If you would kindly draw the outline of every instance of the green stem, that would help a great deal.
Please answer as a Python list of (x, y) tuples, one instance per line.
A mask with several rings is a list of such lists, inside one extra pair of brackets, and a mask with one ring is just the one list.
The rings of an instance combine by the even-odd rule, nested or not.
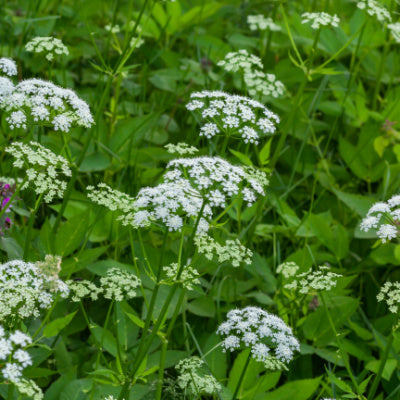
[(379, 367), (378, 372), (374, 380), (368, 396), (368, 400), (373, 400), (377, 389), (380, 382), (385, 365), (394, 340), (393, 330), (392, 330), (388, 339), (386, 345), (382, 359), (381, 359)]
[(9, 384), (7, 398), (7, 400), (12, 400), (13, 398), (14, 388), (14, 384)]
[(44, 193), (41, 193), (37, 199), (35, 205), (33, 212), (31, 214), (29, 221), (27, 234), (25, 240), (25, 244), (23, 258), (24, 260), (28, 261), (29, 254), (30, 248), (31, 243), (30, 242), (34, 222), (36, 214), (41, 203)]
[(341, 356), (345, 365), (345, 367), (353, 384), (357, 391), (358, 394), (359, 392), (358, 384), (351, 370), (351, 368), (343, 350), (341, 344), (338, 333), (337, 334), (336, 328), (332, 319), (332, 317), (328, 308), (325, 300), (324, 293), (321, 292), (320, 295), (325, 311), (329, 321), (329, 323), (334, 333)]
[[(98, 369), (100, 361), (100, 355), (103, 351), (102, 347), (105, 338), (105, 334), (108, 324), (111, 312), (114, 304), (114, 300), (112, 300), (108, 309), (102, 334), (100, 341), (100, 346), (98, 350), (99, 350), (97, 354), (95, 367), (95, 371)], [(94, 395), (94, 391), (96, 386), (96, 381), (95, 378), (92, 382), (91, 396), (90, 399), (92, 400)]]
[(236, 400), (237, 399), (237, 395), (239, 391), (247, 369), (251, 359), (251, 353), (250, 350), (246, 361), (246, 362), (244, 366), (238, 382), (236, 388), (232, 397), (232, 400)]

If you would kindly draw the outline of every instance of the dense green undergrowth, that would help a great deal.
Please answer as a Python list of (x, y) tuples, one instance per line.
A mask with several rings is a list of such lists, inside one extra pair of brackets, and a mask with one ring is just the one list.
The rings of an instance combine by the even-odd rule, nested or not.
[[(0, 56), (16, 61), (16, 76), (11, 61), (0, 61), (1, 160), (0, 257), (0, 361), (0, 396), (5, 399), (226, 399), (261, 400), (354, 399), (383, 400), (400, 399), (400, 337), (397, 330), (400, 298), (398, 228), (400, 217), (397, 213), (400, 167), (399, 2), (394, 0), (277, 1), (125, 0), (102, 1), (58, 0), (0, 2)], [(52, 51), (47, 40), (40, 53), (34, 38), (51, 37), (62, 40)], [(303, 13), (330, 13), (316, 21)], [(226, 337), (244, 335), (239, 345)], [(195, 148), (173, 147), (182, 141)], [(246, 327), (234, 325), (240, 319)]]

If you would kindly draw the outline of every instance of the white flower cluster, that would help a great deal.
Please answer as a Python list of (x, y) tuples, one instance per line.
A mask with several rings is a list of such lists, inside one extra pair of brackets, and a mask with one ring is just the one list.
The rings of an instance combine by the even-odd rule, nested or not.
[(377, 301), (385, 301), (389, 308), (390, 312), (397, 314), (399, 312), (400, 300), (400, 282), (386, 282), (381, 289), (377, 297)]
[(320, 29), (321, 26), (329, 26), (338, 27), (340, 22), (340, 20), (335, 13), (333, 16), (327, 13), (323, 12), (317, 12), (311, 13), (307, 12), (302, 14), (302, 24), (308, 23), (311, 22), (311, 28), (316, 29)]
[(310, 270), (301, 274), (297, 274), (293, 281), (289, 283), (284, 285), (285, 288), (292, 290), (298, 290), (302, 294), (307, 294), (311, 292), (320, 291), (328, 291), (335, 287), (337, 283), (338, 278), (342, 277), (342, 275), (334, 273), (330, 271), (329, 267), (325, 266), (320, 266), (317, 271)]
[(191, 94), (191, 100), (186, 106), (188, 110), (199, 112), (206, 123), (200, 128), (200, 136), (204, 136), (209, 139), (223, 132), (229, 136), (241, 137), (245, 143), (253, 143), (258, 144), (260, 138), (273, 134), (276, 129), (276, 124), (280, 122), (279, 117), (259, 102), (243, 96), (233, 95), (220, 91), (204, 91)]
[(397, 43), (400, 43), (400, 22), (395, 22), (397, 23), (389, 24), (387, 25), (394, 39)]
[(188, 145), (189, 144), (181, 142), (177, 144), (172, 144), (170, 143), (164, 146), (167, 149), (168, 153), (175, 154), (184, 155), (189, 154), (191, 155), (196, 153), (199, 151), (196, 147)]
[(114, 395), (110, 395), (106, 397), (102, 400), (118, 400), (112, 396)]
[(223, 389), (215, 378), (204, 370), (204, 361), (197, 357), (191, 357), (182, 360), (176, 365), (176, 369), (180, 372), (177, 381), (178, 385), (181, 389), (186, 390), (196, 395), (206, 394), (210, 395), (215, 394)]
[(220, 61), (217, 65), (224, 67), (225, 70), (229, 72), (234, 72), (241, 71), (243, 74), (243, 78), (249, 93), (251, 95), (259, 94), (267, 96), (278, 97), (283, 95), (285, 88), (282, 82), (278, 81), (274, 74), (265, 74), (263, 71), (263, 65), (260, 58), (247, 52), (248, 51), (243, 49), (236, 52), (231, 52), (226, 55), (224, 60)]
[(247, 18), (247, 23), (249, 24), (250, 30), (254, 31), (256, 30), (260, 30), (262, 31), (267, 29), (271, 31), (280, 31), (281, 27), (275, 23), (273, 22), (272, 18), (259, 14), (260, 15), (249, 15)]
[(285, 279), (286, 277), (286, 279), (296, 275), (297, 271), (299, 270), (299, 266), (295, 263), (290, 261), (281, 264), (278, 266), (276, 271), (278, 274), (282, 274)]
[(113, 299), (117, 301), (121, 301), (125, 299), (129, 299), (134, 298), (136, 294), (135, 289), (139, 286), (141, 282), (139, 278), (132, 273), (115, 268), (112, 268), (107, 271), (107, 273), (105, 277), (100, 278), (101, 288), (103, 295), (106, 299)]
[(395, 195), (386, 202), (376, 202), (369, 210), (366, 217), (362, 221), (360, 225), (360, 230), (367, 232), (372, 229), (376, 230), (376, 234), (382, 241), (384, 243), (388, 240), (398, 237), (399, 232), (398, 227), (400, 223), (400, 195)]
[(25, 45), (25, 49), (30, 52), (39, 53), (46, 53), (46, 58), (50, 61), (54, 60), (54, 56), (65, 54), (63, 55), (69, 55), (68, 49), (61, 40), (53, 37), (35, 37)]
[(16, 64), (14, 60), (7, 58), (4, 57), (0, 58), (0, 71), (4, 73), (5, 75), (9, 76), (13, 76), (17, 75), (17, 68)]
[(263, 69), (263, 65), (261, 59), (253, 54), (249, 54), (246, 49), (242, 49), (237, 52), (231, 52), (225, 55), (224, 60), (218, 62), (217, 65), (224, 67), (225, 70), (229, 72), (236, 72), (240, 70), (251, 70), (253, 67)]
[(114, 25), (108, 24), (104, 27), (105, 30), (114, 34), (119, 33), (121, 30), (120, 26), (117, 24)]
[(383, 23), (384, 22), (391, 22), (392, 19), (390, 14), (388, 10), (381, 5), (377, 0), (362, 0), (358, 1), (357, 6), (360, 9), (365, 9), (369, 15), (373, 16), (375, 15), (378, 20), (379, 21)]
[(217, 329), (217, 333), (225, 337), (222, 343), (222, 347), (224, 351), (233, 351), (245, 347), (249, 347), (253, 358), (257, 361), (263, 362), (266, 368), (274, 370), (275, 369), (286, 368), (286, 364), (291, 361), (294, 355), (294, 351), (299, 351), (300, 347), (299, 343), (293, 335), (291, 328), (286, 325), (282, 319), (263, 310), (257, 307), (247, 307), (241, 310), (237, 309), (229, 311), (227, 315), (227, 321), (222, 323)]
[(11, 154), (15, 159), (13, 166), (17, 168), (24, 168), (26, 181), (21, 188), (22, 190), (32, 186), (37, 195), (44, 194), (44, 201), (48, 203), (52, 201), (54, 197), (58, 197), (62, 198), (67, 185), (65, 181), (61, 179), (61, 175), (68, 177), (72, 176), (68, 161), (61, 156), (54, 153), (36, 142), (31, 141), (29, 145), (21, 142), (16, 142), (5, 148), (5, 151)]
[(88, 104), (77, 96), (73, 90), (63, 88), (56, 85), (51, 82), (35, 78), (24, 80), (15, 86), (10, 79), (2, 77), (0, 80), (0, 108), (4, 110), (9, 114), (6, 119), (11, 129), (18, 128), (26, 128), (27, 123), (51, 126), (54, 130), (68, 132), (73, 125), (89, 128), (94, 122)]
[(32, 338), (18, 330), (12, 333), (4, 331), (4, 327), (0, 325), (0, 360), (8, 361), (2, 367), (1, 372), (4, 378), (13, 382), (18, 382), (22, 377), (23, 369), (32, 364), (32, 360), (28, 352), (22, 348), (32, 343)]
[(201, 236), (196, 236), (194, 240), (199, 253), (204, 254), (207, 259), (211, 260), (214, 256), (218, 256), (218, 262), (221, 263), (228, 261), (234, 267), (239, 267), (241, 263), (244, 263), (250, 265), (252, 261), (252, 251), (241, 244), (239, 239), (231, 240), (227, 240), (223, 246), (217, 242), (211, 237), (207, 235), (203, 235)]
[[(187, 264), (183, 269), (179, 278), (179, 282), (181, 283), (183, 287), (189, 290), (193, 290), (193, 284), (200, 284), (200, 280), (197, 278), (199, 274), (198, 274), (197, 270)], [(179, 263), (172, 263), (168, 266), (164, 266), (163, 269), (167, 277), (171, 279), (175, 284), (179, 268)]]
[[(118, 210), (123, 213), (116, 218), (122, 221), (122, 225), (130, 225), (136, 229), (150, 226), (154, 222), (160, 222), (167, 227), (169, 231), (180, 231), (184, 225), (186, 216), (196, 219), (202, 207), (203, 200), (199, 192), (193, 188), (187, 180), (183, 179), (177, 179), (172, 182), (163, 183), (153, 187), (146, 187), (141, 189), (135, 199), (118, 191), (113, 190), (104, 184), (99, 184), (97, 189), (91, 186), (87, 188), (89, 192), (88, 197), (95, 202), (108, 208), (113, 211)], [(198, 233), (205, 232), (208, 230), (208, 223), (204, 217), (208, 217), (212, 215), (211, 206), (205, 205), (198, 227)]]
[(221, 158), (204, 156), (200, 157), (175, 159), (168, 163), (167, 168), (169, 171), (165, 173), (164, 177), (165, 181), (171, 183), (184, 177), (188, 178), (191, 185), (200, 192), (203, 197), (211, 207), (225, 207), (228, 200), (238, 196), (242, 197), (250, 207), (256, 200), (258, 195), (262, 196), (265, 194), (262, 186), (259, 181), (247, 173), (242, 167), (233, 165)]
[(101, 293), (106, 299), (112, 299), (118, 302), (127, 299), (133, 298), (136, 294), (135, 290), (141, 283), (140, 279), (130, 272), (120, 270), (119, 268), (110, 268), (107, 272), (105, 277), (100, 278), (100, 287), (90, 281), (84, 280), (69, 280), (66, 282), (72, 294), (71, 299), (74, 302), (78, 302), (86, 297), (90, 297), (93, 301), (97, 300)]
[[(62, 298), (66, 298), (69, 294), (69, 290), (66, 284), (53, 274), (49, 275), (48, 269), (43, 269), (43, 263), (39, 262), (36, 264), (19, 260), (14, 260), (0, 265), (0, 321), (7, 319), (22, 319), (30, 317), (39, 317), (40, 311), (49, 308), (53, 302), (55, 294), (60, 293)], [(50, 258), (47, 258), (47, 263), (50, 263)]]

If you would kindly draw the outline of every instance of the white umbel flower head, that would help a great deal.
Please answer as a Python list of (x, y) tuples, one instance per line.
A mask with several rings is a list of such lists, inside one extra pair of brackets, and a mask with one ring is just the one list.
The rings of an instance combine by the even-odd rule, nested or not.
[(29, 145), (21, 142), (15, 142), (6, 148), (5, 151), (12, 155), (15, 159), (13, 166), (21, 169), (25, 169), (25, 177), (26, 181), (21, 188), (21, 190), (31, 187), (39, 195), (44, 194), (44, 201), (49, 204), (55, 196), (62, 198), (67, 185), (66, 181), (61, 178), (62, 176), (71, 177), (71, 170), (68, 161), (63, 157), (54, 153), (36, 142), (31, 141)]
[(376, 16), (377, 20), (383, 23), (386, 22), (391, 22), (392, 19), (390, 14), (388, 10), (381, 5), (377, 0), (361, 0), (357, 2), (357, 7), (360, 9), (366, 10), (367, 13), (372, 16)]
[(252, 356), (256, 361), (263, 362), (266, 368), (274, 370), (283, 368), (287, 369), (286, 365), (293, 359), (294, 351), (299, 351), (300, 347), (299, 343), (293, 335), (291, 328), (286, 325), (282, 319), (257, 307), (245, 307), (247, 308), (231, 310), (227, 315), (227, 320), (221, 324), (216, 332), (224, 337), (222, 347), (224, 351), (232, 351), (246, 347), (250, 348)]
[(362, 221), (360, 225), (360, 230), (367, 232), (370, 230), (376, 231), (377, 237), (381, 239), (384, 244), (388, 240), (397, 238), (399, 234), (398, 226), (400, 225), (400, 195), (395, 195), (386, 202), (376, 202), (369, 210), (366, 217)]
[(13, 76), (17, 75), (17, 66), (14, 60), (7, 58), (3, 57), (1, 58), (0, 59), (0, 71), (4, 73), (5, 75), (9, 76)]
[(203, 156), (203, 157), (175, 159), (168, 163), (167, 168), (169, 170), (165, 173), (164, 178), (166, 182), (173, 182), (177, 179), (182, 179), (187, 176), (192, 186), (200, 193), (203, 198), (207, 200), (211, 207), (224, 207), (227, 202), (234, 198), (241, 197), (249, 206), (256, 200), (257, 196), (262, 196), (265, 194), (264, 189), (259, 180), (254, 178), (251, 174), (247, 173), (242, 167), (233, 165), (219, 157), (211, 157)]
[(247, 22), (249, 25), (250, 30), (254, 31), (257, 30), (263, 31), (269, 29), (267, 30), (274, 31), (281, 31), (281, 27), (274, 22), (273, 22), (272, 18), (259, 14), (260, 15), (249, 15), (247, 18)]
[(72, 126), (78, 126), (89, 128), (94, 122), (91, 112), (87, 103), (78, 97), (74, 91), (69, 89), (65, 89), (56, 85), (51, 82), (34, 78), (25, 80), (14, 86), (12, 82), (3, 78), (0, 82), (0, 107), (6, 111), (10, 116), (7, 120), (12, 130), (15, 127), (13, 122), (21, 120), (22, 117), (15, 118), (15, 113), (24, 114), (23, 122), (26, 128), (27, 123), (52, 127), (54, 130), (68, 132)]
[(191, 357), (180, 361), (176, 366), (177, 371), (178, 369), (179, 375), (177, 381), (179, 387), (197, 396), (204, 394), (210, 395), (215, 394), (223, 389), (221, 386), (213, 376), (207, 373), (204, 367), (204, 361), (197, 357)]
[[(167, 227), (168, 231), (180, 231), (184, 224), (186, 218), (196, 220), (203, 206), (203, 199), (200, 193), (195, 189), (191, 185), (186, 179), (182, 179), (177, 176), (169, 182), (163, 183), (153, 187), (146, 187), (141, 189), (135, 198), (129, 196), (113, 189), (104, 184), (99, 184), (98, 189), (88, 186), (88, 197), (93, 201), (108, 208), (113, 211), (117, 210), (121, 214), (116, 218), (121, 221), (123, 225), (130, 225), (136, 229), (148, 227), (153, 223), (160, 224)], [(208, 223), (206, 219), (212, 215), (211, 207), (206, 204), (204, 207), (198, 228), (199, 233), (208, 231)]]
[(45, 53), (48, 60), (51, 61), (53, 60), (55, 56), (64, 55), (69, 55), (68, 49), (61, 40), (53, 37), (35, 37), (25, 45), (25, 49), (30, 52), (37, 53)]
[(263, 65), (261, 59), (253, 54), (250, 54), (244, 49), (239, 50), (239, 51), (226, 54), (224, 60), (218, 62), (217, 65), (223, 67), (226, 71), (231, 72), (236, 72), (240, 70), (246, 70), (259, 67), (257, 68), (263, 69)]
[(220, 91), (203, 91), (190, 94), (192, 100), (187, 104), (186, 108), (200, 114), (206, 123), (200, 131), (200, 136), (204, 136), (210, 139), (219, 134), (222, 134), (242, 139), (246, 143), (252, 143), (257, 144), (261, 138), (271, 135), (275, 132), (277, 123), (279, 123), (279, 117), (258, 101), (243, 96), (233, 95)]
[(382, 287), (377, 297), (377, 301), (385, 301), (389, 309), (392, 313), (398, 314), (400, 309), (400, 282), (386, 282)]
[[(56, 294), (60, 293), (61, 297), (68, 297), (69, 291), (64, 282), (59, 279), (55, 276), (55, 272), (49, 275), (47, 270), (43, 270), (41, 262), (34, 263), (24, 262), (20, 260), (14, 260), (0, 265), (0, 321), (5, 320), (16, 320), (39, 316), (41, 311), (50, 307), (54, 300)], [(23, 336), (19, 335), (17, 332), (9, 338), (14, 342), (21, 344), (21, 340), (25, 340)]]
[(302, 24), (309, 23), (311, 23), (311, 28), (314, 29), (320, 29), (321, 26), (329, 26), (338, 27), (340, 22), (340, 21), (336, 14), (334, 15), (333, 16), (327, 13), (323, 12), (319, 12), (309, 13), (307, 12), (302, 14)]

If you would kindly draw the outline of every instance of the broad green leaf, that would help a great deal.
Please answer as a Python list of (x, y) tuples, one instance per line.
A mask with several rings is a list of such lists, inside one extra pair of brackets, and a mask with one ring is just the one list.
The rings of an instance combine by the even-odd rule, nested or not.
[(58, 231), (56, 235), (55, 245), (56, 249), (56, 254), (66, 257), (73, 252), (80, 246), (82, 245), (85, 237), (87, 233), (90, 217), (90, 213), (86, 212), (75, 216), (71, 218), (62, 224)]
[(70, 323), (77, 312), (77, 311), (74, 312), (64, 317), (58, 318), (52, 321), (46, 325), (43, 331), (43, 336), (48, 337), (56, 336), (58, 334)]
[(320, 383), (321, 378), (311, 379), (297, 380), (289, 382), (280, 387), (274, 391), (263, 394), (258, 395), (253, 399), (256, 400), (307, 400), (312, 398)]

